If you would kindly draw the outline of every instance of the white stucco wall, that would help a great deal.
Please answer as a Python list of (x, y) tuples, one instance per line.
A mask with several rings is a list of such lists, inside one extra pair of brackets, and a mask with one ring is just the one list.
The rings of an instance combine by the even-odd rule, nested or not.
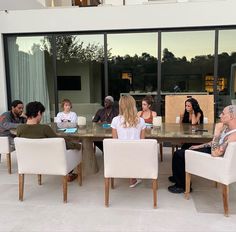
[[(236, 16), (235, 12), (236, 6), (236, 0), (223, 0), (221, 1), (214, 1), (204, 2), (200, 1), (176, 3), (140, 5), (115, 6), (92, 7), (78, 8), (80, 7), (62, 8), (52, 8), (37, 10), (11, 11), (5, 12), (0, 10), (0, 34), (9, 33), (26, 33), (72, 31), (89, 31), (93, 30), (100, 31), (108, 30), (137, 29), (162, 28), (196, 27), (222, 25), (236, 25)], [(2, 37), (0, 37), (0, 100), (1, 98), (0, 113), (6, 109), (6, 96), (5, 73), (3, 51), (2, 52), (3, 42)]]

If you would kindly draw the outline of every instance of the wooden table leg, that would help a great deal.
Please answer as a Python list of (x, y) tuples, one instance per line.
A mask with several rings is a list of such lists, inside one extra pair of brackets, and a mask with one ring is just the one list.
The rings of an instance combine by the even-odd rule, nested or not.
[(83, 161), (83, 175), (85, 176), (90, 174), (94, 174), (98, 172), (99, 170), (97, 160), (94, 151), (93, 145), (93, 141), (88, 138), (84, 138), (83, 140), (82, 138), (82, 144), (83, 148), (82, 153)]

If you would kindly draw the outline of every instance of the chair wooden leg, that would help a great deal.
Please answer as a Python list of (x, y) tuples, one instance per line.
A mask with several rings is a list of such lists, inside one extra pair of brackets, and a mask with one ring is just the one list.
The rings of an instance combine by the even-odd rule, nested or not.
[(114, 189), (114, 178), (111, 178), (111, 189)]
[(152, 180), (152, 184), (153, 194), (153, 207), (156, 208), (157, 208), (157, 192), (158, 184), (157, 179), (153, 179), (155, 180)]
[(81, 187), (82, 185), (82, 162), (79, 164), (78, 164), (77, 168), (78, 178), (78, 182)]
[(229, 191), (229, 186), (227, 185), (222, 184), (222, 190), (223, 200), (224, 210), (224, 214), (227, 218), (229, 215), (229, 209), (228, 205)]
[(63, 199), (64, 203), (67, 203), (67, 175), (65, 176), (63, 176)]
[(109, 181), (110, 183), (110, 178), (105, 178), (105, 206), (108, 207), (109, 207), (109, 183), (110, 185)]
[(188, 201), (189, 197), (190, 189), (191, 175), (190, 173), (186, 172), (186, 178), (185, 176), (186, 180), (186, 183), (185, 190), (186, 188), (185, 193), (185, 199), (187, 199)]
[(160, 145), (160, 159), (162, 163), (163, 161), (163, 143), (160, 143), (159, 147)]
[(7, 155), (6, 153), (7, 159), (8, 173), (11, 174), (11, 155), (9, 152)]
[(24, 174), (19, 174), (19, 200), (22, 201), (23, 201), (24, 189)]
[(40, 174), (36, 175), (38, 176), (38, 185), (42, 185), (42, 175)]

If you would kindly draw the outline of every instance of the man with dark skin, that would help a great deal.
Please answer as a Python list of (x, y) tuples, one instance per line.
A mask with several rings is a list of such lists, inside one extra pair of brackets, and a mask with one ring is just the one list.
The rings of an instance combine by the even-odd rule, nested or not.
[(93, 119), (93, 122), (102, 123), (111, 123), (112, 119), (116, 116), (118, 115), (118, 110), (114, 107), (113, 106), (114, 100), (112, 96), (106, 96), (104, 100), (104, 108), (98, 110), (95, 115)]
[(26, 118), (27, 117), (23, 116), (23, 112), (24, 106), (22, 101), (18, 100), (14, 100), (11, 104), (11, 110), (4, 113), (0, 116), (0, 136), (8, 136), (10, 140), (10, 144), (12, 147), (13, 150), (14, 146), (13, 139), (14, 137), (9, 130), (17, 128), (20, 124), (22, 124), (26, 122)]
[[(92, 121), (98, 123), (106, 123), (110, 124), (113, 118), (119, 114), (118, 109), (113, 106), (114, 102), (114, 100), (112, 96), (106, 96), (104, 100), (104, 108), (98, 110), (95, 115)], [(94, 142), (95, 146), (97, 146), (102, 152), (103, 150), (103, 142), (97, 141), (98, 142)]]

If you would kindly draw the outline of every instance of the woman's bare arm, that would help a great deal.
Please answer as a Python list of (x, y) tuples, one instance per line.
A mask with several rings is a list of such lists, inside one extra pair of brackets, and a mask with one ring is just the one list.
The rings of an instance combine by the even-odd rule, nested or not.
[(141, 129), (140, 138), (141, 139), (145, 139), (145, 129), (143, 129), (142, 131)]
[(113, 128), (112, 129), (112, 138), (117, 139), (118, 137), (117, 130)]

